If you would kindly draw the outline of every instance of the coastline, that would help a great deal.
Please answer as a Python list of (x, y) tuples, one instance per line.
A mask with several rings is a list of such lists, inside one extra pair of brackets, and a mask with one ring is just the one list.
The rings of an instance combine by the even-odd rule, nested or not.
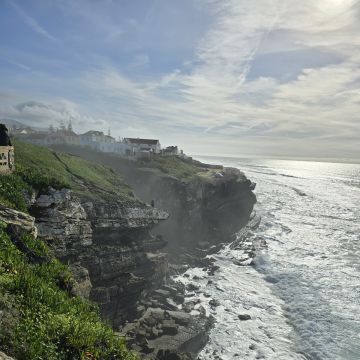
[[(106, 176), (117, 184), (117, 172), (124, 175), (126, 169), (126, 181), (135, 189), (137, 197), (129, 197), (127, 185), (121, 185), (121, 194), (109, 198), (109, 191), (93, 182), (93, 176), (86, 179), (72, 166), (81, 159), (57, 152), (60, 167), (66, 165), (64, 175), (74, 182), (74, 190), (62, 188), (31, 193), (26, 202), (39, 236), (50, 245), (55, 256), (69, 265), (75, 279), (74, 294), (89, 298), (99, 304), (103, 319), (111, 319), (114, 328), (119, 330), (118, 336), (126, 336), (128, 346), (144, 358), (165, 359), (171, 354), (179, 359), (194, 359), (206, 343), (213, 321), (198, 301), (187, 301), (185, 297), (185, 287), (172, 281), (169, 277), (192, 266), (200, 266), (210, 273), (215, 273), (217, 269), (205, 255), (216, 252), (224, 243), (231, 241), (233, 233), (247, 223), (256, 199), (251, 190), (252, 184), (241, 171), (230, 168), (207, 166), (198, 162), (186, 163), (186, 170), (200, 172), (200, 176), (182, 179), (168, 173), (152, 172), (132, 164), (117, 162), (120, 167), (106, 172)], [(95, 155), (101, 157), (88, 163), (81, 161), (81, 166), (98, 171), (94, 163), (105, 164), (105, 155), (87, 152), (89, 156)], [(26, 156), (36, 149), (39, 153), (40, 158), (50, 156), (49, 150), (28, 145)], [(149, 201), (155, 197), (156, 208), (144, 203), (140, 199)], [(169, 264), (166, 253), (171, 255)], [(113, 162), (114, 158), (109, 156), (108, 161)], [(177, 164), (173, 159), (169, 165)], [(180, 252), (182, 257), (175, 258)], [(18, 161), (23, 154), (18, 154)]]

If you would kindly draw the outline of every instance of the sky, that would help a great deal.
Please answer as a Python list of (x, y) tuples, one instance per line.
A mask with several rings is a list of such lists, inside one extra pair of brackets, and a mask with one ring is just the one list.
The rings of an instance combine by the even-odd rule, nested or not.
[(86, 0), (0, 0), (0, 119), (14, 119), (31, 126), (47, 128), (71, 120), (75, 131), (80, 133), (92, 129), (107, 132), (109, 128), (113, 137), (135, 137), (158, 138), (163, 145), (179, 145), (187, 154), (339, 159), (360, 159), (360, 1), (354, 0)]

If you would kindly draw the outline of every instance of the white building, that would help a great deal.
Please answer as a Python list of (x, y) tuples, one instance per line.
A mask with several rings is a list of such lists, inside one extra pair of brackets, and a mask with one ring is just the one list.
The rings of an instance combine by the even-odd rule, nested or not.
[(136, 154), (148, 152), (149, 153), (159, 154), (161, 151), (161, 146), (159, 140), (155, 139), (151, 139), (131, 138), (124, 138), (123, 142), (129, 147), (127, 150), (126, 154), (129, 155), (136, 155)]
[(177, 146), (169, 146), (164, 149), (161, 150), (161, 154), (164, 156), (177, 156), (179, 155), (179, 151)]
[(116, 140), (112, 137), (109, 135), (105, 135), (103, 132), (99, 131), (94, 131), (92, 130), (78, 136), (79, 138), (79, 144), (84, 146), (88, 146), (94, 149), (105, 152), (115, 152), (115, 146)]
[[(51, 130), (48, 132), (35, 132), (31, 134), (21, 134), (24, 140), (40, 145), (48, 146), (54, 144), (69, 144), (73, 145), (86, 146), (98, 151), (109, 153), (115, 153), (126, 156), (144, 158), (149, 157), (153, 154), (161, 154), (161, 146), (159, 140), (155, 139), (129, 138), (125, 138), (121, 141), (118, 141), (109, 135), (105, 135), (103, 132), (92, 130), (80, 135), (76, 134), (72, 129), (71, 124), (69, 124), (68, 128), (63, 127), (56, 130)], [(178, 153), (177, 147), (168, 148), (169, 155), (173, 155)]]

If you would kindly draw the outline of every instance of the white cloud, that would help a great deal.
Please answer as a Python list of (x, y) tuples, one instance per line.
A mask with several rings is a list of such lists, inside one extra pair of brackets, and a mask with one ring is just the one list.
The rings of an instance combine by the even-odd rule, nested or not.
[[(87, 104), (101, 118), (106, 120), (117, 135), (127, 136), (126, 131), (132, 134), (137, 131), (157, 137), (168, 134), (167, 140), (177, 141), (196, 152), (221, 152), (233, 153), (242, 152), (291, 155), (303, 153), (309, 156), (319, 153), (332, 156), (336, 153), (355, 157), (360, 156), (358, 145), (360, 138), (358, 114), (360, 110), (360, 10), (355, 0), (307, 0), (290, 2), (286, 0), (253, 0), (198, 0), (199, 4), (213, 11), (214, 21), (194, 51), (194, 58), (187, 61), (186, 67), (173, 69), (166, 74), (131, 77), (113, 66), (101, 66), (85, 70), (70, 80), (88, 97), (81, 109), (73, 103), (55, 102), (45, 107), (33, 105), (17, 111), (19, 116), (27, 116), (35, 121), (74, 117), (80, 126), (104, 126), (106, 122), (80, 115)], [(319, 49), (325, 54), (338, 53), (340, 57), (335, 66), (332, 61), (310, 68), (304, 66), (285, 82), (281, 79), (263, 75), (249, 77), (253, 62), (259, 54), (280, 54), (272, 58), (281, 61), (281, 53), (295, 50), (307, 50), (316, 57)], [(142, 49), (133, 60), (133, 67), (150, 67), (148, 55)], [(93, 22), (98, 22), (98, 16), (87, 11), (84, 16), (90, 16)], [(283, 72), (288, 72), (286, 64), (270, 64), (284, 67)], [(112, 25), (106, 32), (121, 28)]]
[(18, 15), (22, 17), (25, 21), (33, 30), (34, 31), (46, 38), (53, 41), (54, 41), (58, 40), (47, 31), (33, 18), (29, 15), (13, 0), (7, 0), (7, 3), (12, 6), (12, 7), (18, 14)]
[(77, 107), (73, 102), (63, 99), (51, 103), (47, 103), (35, 101), (30, 101), (19, 103), (14, 106), (6, 106), (0, 107), (0, 117), (5, 118), (13, 118), (31, 126), (46, 127), (50, 125), (59, 126), (61, 122), (68, 124), (70, 120), (76, 130), (82, 130), (90, 128), (95, 128), (101, 130), (106, 130), (108, 127), (108, 123), (104, 120), (100, 119), (96, 119), (92, 117), (80, 114), (77, 109)]

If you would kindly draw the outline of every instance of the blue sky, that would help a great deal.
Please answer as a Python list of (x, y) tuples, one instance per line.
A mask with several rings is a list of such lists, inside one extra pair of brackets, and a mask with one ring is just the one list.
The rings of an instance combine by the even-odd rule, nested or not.
[(110, 128), (114, 136), (157, 137), (164, 145), (179, 144), (187, 153), (271, 156), (342, 158), (360, 159), (360, 4), (354, 0), (246, 0), (52, 0), (0, 0), (0, 118), (16, 119), (30, 125), (45, 127), (71, 119), (77, 132), (93, 129), (106, 131)]

